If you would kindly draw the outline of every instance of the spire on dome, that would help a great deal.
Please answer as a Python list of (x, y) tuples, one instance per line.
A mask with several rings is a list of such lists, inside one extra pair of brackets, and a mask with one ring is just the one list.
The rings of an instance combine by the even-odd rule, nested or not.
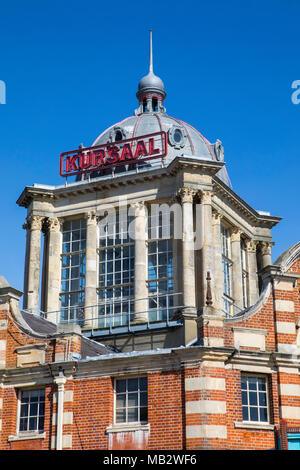
[(138, 91), (136, 95), (138, 99), (140, 104), (140, 108), (135, 112), (138, 114), (145, 112), (165, 112), (165, 108), (163, 106), (163, 102), (166, 96), (166, 93), (164, 89), (164, 83), (159, 77), (154, 74), (153, 69), (153, 58), (152, 35), (152, 30), (150, 30), (149, 53), (149, 73), (141, 79), (138, 85)]

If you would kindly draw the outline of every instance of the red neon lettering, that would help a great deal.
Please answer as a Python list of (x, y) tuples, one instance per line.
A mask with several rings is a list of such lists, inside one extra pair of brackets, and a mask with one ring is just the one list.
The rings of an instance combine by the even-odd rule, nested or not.
[(78, 171), (79, 169), (78, 165), (76, 161), (77, 157), (78, 159), (78, 154), (76, 154), (72, 156), (67, 156), (66, 159), (66, 172), (69, 172), (73, 170)]
[(115, 146), (110, 146), (112, 147), (108, 147), (107, 154), (108, 152), (108, 155), (106, 159), (105, 163), (110, 163), (108, 164), (115, 163), (119, 160), (120, 157), (118, 152), (120, 151), (119, 147)]
[(94, 152), (92, 152), (93, 156), (93, 166), (99, 166), (104, 165), (105, 161), (104, 159), (105, 157), (105, 150), (101, 149)]
[(88, 153), (81, 153), (79, 157), (79, 165), (81, 169), (85, 169), (89, 168), (92, 164), (92, 157), (91, 152), (86, 152)]
[(155, 154), (160, 153), (160, 149), (158, 148), (155, 149), (154, 146), (155, 145), (154, 142), (154, 138), (150, 138), (149, 141), (149, 155), (151, 155)]
[(135, 159), (140, 157), (141, 155), (146, 156), (148, 156), (148, 153), (145, 144), (143, 140), (141, 140), (137, 142), (137, 145), (134, 157)]
[(128, 142), (127, 144), (124, 144), (121, 155), (120, 160), (129, 160), (133, 159), (133, 155), (131, 146)]

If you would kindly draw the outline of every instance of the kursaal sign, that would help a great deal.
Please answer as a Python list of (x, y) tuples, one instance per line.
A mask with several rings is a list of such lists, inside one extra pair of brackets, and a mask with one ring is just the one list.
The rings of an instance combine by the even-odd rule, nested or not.
[(154, 133), (113, 142), (109, 142), (100, 145), (87, 148), (81, 148), (72, 151), (64, 152), (60, 155), (60, 175), (64, 177), (104, 170), (110, 168), (139, 163), (153, 159), (164, 158), (167, 154), (167, 136), (166, 132), (162, 131)]

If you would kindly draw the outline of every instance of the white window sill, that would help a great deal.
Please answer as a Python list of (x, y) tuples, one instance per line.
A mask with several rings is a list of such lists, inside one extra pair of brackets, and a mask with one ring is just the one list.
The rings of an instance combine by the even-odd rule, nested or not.
[(9, 436), (8, 438), (8, 442), (25, 440), (40, 439), (44, 439), (46, 438), (46, 434), (45, 432), (41, 433), (35, 432), (26, 432), (18, 434)]
[(267, 430), (274, 430), (275, 425), (267, 423), (253, 422), (234, 422), (235, 429), (236, 428), (254, 429)]
[(150, 424), (148, 423), (144, 424), (138, 423), (129, 423), (123, 424), (119, 423), (121, 424), (113, 424), (113, 425), (106, 428), (106, 432), (109, 433), (127, 432), (134, 431), (149, 431), (150, 429)]

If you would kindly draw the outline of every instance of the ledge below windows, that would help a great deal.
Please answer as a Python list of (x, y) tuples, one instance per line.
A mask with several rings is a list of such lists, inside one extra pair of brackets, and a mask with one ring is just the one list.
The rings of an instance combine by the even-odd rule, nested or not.
[(20, 441), (25, 440), (40, 439), (44, 439), (46, 438), (46, 434), (45, 432), (41, 433), (33, 432), (28, 432), (22, 434), (12, 435), (8, 437), (8, 442)]
[(133, 424), (117, 424), (110, 426), (106, 429), (106, 433), (113, 433), (126, 432), (145, 431), (150, 431), (150, 425), (149, 423), (145, 424), (135, 423), (131, 423)]
[(234, 422), (234, 427), (237, 428), (253, 429), (266, 430), (274, 430), (275, 426), (275, 425), (267, 423), (266, 424), (262, 423), (238, 422)]

